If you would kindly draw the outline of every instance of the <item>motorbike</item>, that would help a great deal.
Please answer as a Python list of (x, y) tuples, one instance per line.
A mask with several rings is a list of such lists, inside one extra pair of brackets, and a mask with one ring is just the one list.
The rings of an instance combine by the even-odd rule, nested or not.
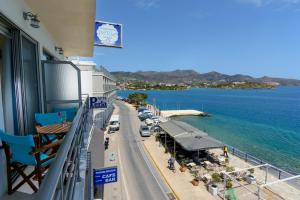
[(109, 143), (109, 138), (106, 138), (104, 143), (105, 149), (106, 151), (108, 149)]

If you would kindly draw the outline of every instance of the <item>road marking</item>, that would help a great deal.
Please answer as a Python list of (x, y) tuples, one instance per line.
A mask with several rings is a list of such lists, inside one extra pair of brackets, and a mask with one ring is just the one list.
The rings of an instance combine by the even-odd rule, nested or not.
[(138, 148), (142, 156), (142, 157), (151, 173), (155, 180), (159, 186), (162, 192), (165, 197), (165, 198), (169, 200), (169, 196), (167, 194), (168, 192), (164, 190), (163, 186), (161, 184), (158, 180), (154, 173), (154, 170), (150, 163), (150, 161), (144, 156), (146, 156), (145, 153), (142, 152), (142, 148), (140, 143), (137, 139), (136, 134), (133, 134)]
[(127, 184), (124, 171), (123, 169), (123, 165), (121, 160), (120, 145), (118, 145), (118, 157), (120, 168), (121, 173), (119, 174), (122, 176), (121, 181), (122, 179), (122, 183), (124, 187), (126, 195), (126, 200), (130, 200), (129, 196), (128, 187), (127, 189)]
[[(160, 173), (161, 175), (164, 179), (167, 184), (172, 191), (172, 193), (169, 193), (173, 195), (173, 194), (174, 193), (174, 195), (175, 195), (177, 200), (180, 200), (180, 197), (179, 196), (171, 186), (167, 179), (164, 175), (163, 173), (156, 162), (155, 161), (154, 159), (148, 150), (144, 143), (143, 144), (144, 148), (150, 157), (156, 167)], [(169, 199), (171, 199), (170, 196)]]
[[(171, 198), (166, 194), (170, 192), (165, 190), (164, 188), (155, 175), (154, 170), (155, 169), (151, 166), (150, 162), (146, 156), (145, 151), (142, 151), (142, 148), (140, 143), (138, 139), (137, 138), (137, 134), (135, 133), (131, 133), (133, 136), (140, 153), (148, 168), (150, 172), (154, 179), (157, 183), (162, 192), (163, 196), (164, 194), (165, 199), (169, 200)], [(133, 112), (132, 114), (130, 111), (132, 110), (129, 108), (129, 112), (128, 118), (130, 123), (129, 127), (131, 127), (131, 131), (134, 132), (138, 132), (135, 127), (132, 126), (132, 124), (135, 124), (133, 120), (136, 117)], [(128, 107), (126, 105), (123, 107)], [(120, 155), (119, 158), (120, 160)], [(118, 149), (119, 151), (119, 148)]]

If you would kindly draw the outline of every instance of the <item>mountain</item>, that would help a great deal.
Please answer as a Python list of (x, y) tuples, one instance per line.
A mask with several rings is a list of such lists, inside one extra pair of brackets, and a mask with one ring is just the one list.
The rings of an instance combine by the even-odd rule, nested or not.
[(118, 81), (123, 82), (138, 81), (142, 81), (152, 83), (168, 83), (172, 84), (189, 83), (208, 83), (241, 82), (246, 82), (267, 83), (276, 84), (284, 86), (300, 86), (300, 80), (293, 79), (279, 78), (268, 77), (266, 76), (259, 78), (255, 78), (248, 75), (239, 74), (233, 75), (228, 75), (213, 71), (214, 72), (203, 73), (199, 73), (193, 70), (175, 70), (173, 71), (145, 71), (129, 72), (119, 71), (111, 72), (117, 79)]

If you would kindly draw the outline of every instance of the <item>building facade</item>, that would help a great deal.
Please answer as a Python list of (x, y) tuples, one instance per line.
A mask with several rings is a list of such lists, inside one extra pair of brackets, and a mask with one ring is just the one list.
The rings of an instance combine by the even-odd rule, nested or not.
[[(0, 129), (9, 134), (19, 136), (35, 134), (34, 115), (38, 113), (53, 112), (55, 108), (76, 108), (77, 112), (71, 128), (58, 151), (56, 158), (51, 165), (34, 199), (71, 199), (82, 199), (84, 191), (87, 157), (86, 147), (88, 138), (92, 131), (94, 124), (93, 112), (88, 109), (87, 96), (100, 95), (108, 98), (109, 105), (107, 110), (103, 110), (102, 121), (106, 121), (106, 117), (111, 113), (114, 94), (114, 80), (107, 71), (95, 68), (89, 71), (82, 70), (67, 58), (71, 56), (82, 56), (87, 57), (93, 55), (93, 44), (96, 0), (56, 0), (46, 1), (24, 0), (0, 0)], [(7, 179), (6, 157), (4, 151), (0, 148), (0, 199), (5, 199), (7, 192)], [(3, 144), (0, 139), (0, 147)]]
[(113, 111), (113, 103), (116, 98), (116, 80), (114, 76), (110, 74), (110, 72), (101, 66), (97, 68), (96, 63), (89, 61), (72, 61), (80, 69), (81, 73), (81, 86), (82, 94), (88, 95), (92, 97), (105, 97), (107, 104), (107, 109), (94, 109), (95, 126), (100, 129), (104, 128), (104, 127), (107, 122)]

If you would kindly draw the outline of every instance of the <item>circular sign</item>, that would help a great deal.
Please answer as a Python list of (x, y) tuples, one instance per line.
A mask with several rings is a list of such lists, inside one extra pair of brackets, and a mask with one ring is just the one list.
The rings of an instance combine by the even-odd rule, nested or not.
[(104, 25), (99, 26), (97, 30), (97, 37), (98, 37), (102, 44), (109, 45), (113, 45), (117, 42), (119, 37), (118, 36), (118, 32), (116, 28), (112, 25), (108, 24), (102, 24)]

